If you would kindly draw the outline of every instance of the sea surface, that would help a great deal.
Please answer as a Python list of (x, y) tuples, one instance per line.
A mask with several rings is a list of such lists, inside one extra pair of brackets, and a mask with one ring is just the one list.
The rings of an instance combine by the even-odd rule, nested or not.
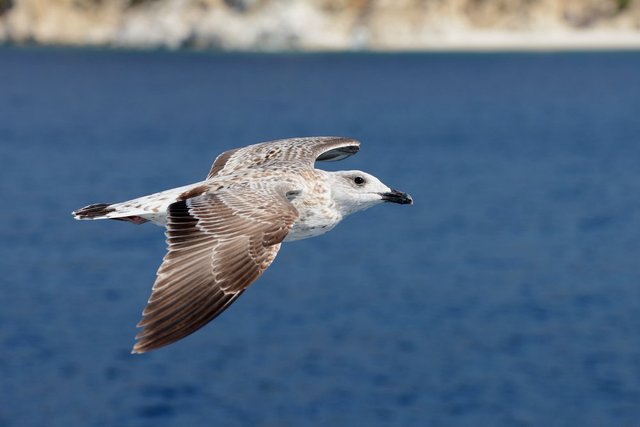
[[(145, 52), (1, 48), (0, 65), (0, 426), (71, 426), (595, 426), (640, 426), (640, 53), (418, 54), (286, 54), (282, 55)], [(165, 250), (163, 230), (150, 224), (138, 226), (115, 221), (77, 222), (69, 212), (88, 203), (120, 201), (204, 179), (215, 156), (224, 150), (262, 141), (304, 135), (344, 135), (362, 140), (361, 153), (341, 162), (318, 165), (331, 169), (363, 169), (413, 196), (415, 206), (383, 205), (350, 217), (328, 235), (284, 245), (275, 263), (237, 302), (211, 324), (174, 345), (145, 355), (130, 355), (138, 321)]]

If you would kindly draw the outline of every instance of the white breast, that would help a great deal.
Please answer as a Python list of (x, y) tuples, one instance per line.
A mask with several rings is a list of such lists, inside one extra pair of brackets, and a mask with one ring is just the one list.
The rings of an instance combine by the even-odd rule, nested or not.
[(329, 231), (339, 223), (341, 218), (332, 219), (330, 218), (314, 218), (304, 221), (300, 220), (295, 223), (294, 224), (284, 240), (285, 241), (294, 241), (318, 236)]
[(316, 186), (315, 188), (303, 190), (298, 196), (291, 200), (291, 202), (297, 210), (299, 214), (299, 218), (293, 225), (287, 236), (284, 240), (289, 241), (299, 240), (314, 237), (325, 233), (332, 229), (342, 220), (342, 216), (336, 208), (334, 203), (327, 188)]

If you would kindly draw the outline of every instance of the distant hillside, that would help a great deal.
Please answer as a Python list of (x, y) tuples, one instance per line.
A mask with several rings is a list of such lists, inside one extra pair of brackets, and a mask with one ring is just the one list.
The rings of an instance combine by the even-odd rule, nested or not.
[(92, 45), (144, 48), (161, 47), (174, 48), (187, 47), (244, 50), (318, 50), (373, 49), (377, 50), (541, 48), (622, 47), (640, 48), (640, 0), (0, 0), (0, 41), (16, 43), (34, 42), (43, 44)]

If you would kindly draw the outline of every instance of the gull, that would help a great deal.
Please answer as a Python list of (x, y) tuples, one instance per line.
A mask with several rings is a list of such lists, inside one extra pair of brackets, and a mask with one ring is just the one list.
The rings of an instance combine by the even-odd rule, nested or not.
[(332, 229), (346, 216), (385, 202), (412, 204), (413, 200), (408, 194), (392, 189), (370, 174), (357, 170), (331, 172), (313, 168), (316, 161), (338, 161), (355, 154), (361, 144), (356, 140), (343, 137), (306, 137), (285, 139), (261, 143), (227, 151), (217, 157), (204, 181), (114, 204), (102, 203), (90, 205), (72, 212), (74, 218), (81, 220), (113, 219), (139, 224), (150, 222), (165, 227), (168, 250), (158, 270), (149, 300), (143, 312), (132, 353), (144, 353), (173, 343), (193, 333), (218, 316), (238, 298), (272, 263), (282, 243), (319, 236)]

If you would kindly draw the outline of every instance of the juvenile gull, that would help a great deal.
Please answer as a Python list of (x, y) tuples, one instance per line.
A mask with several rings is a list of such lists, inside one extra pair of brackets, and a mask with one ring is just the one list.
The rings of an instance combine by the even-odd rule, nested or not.
[(407, 194), (390, 188), (371, 175), (360, 171), (329, 172), (313, 168), (315, 162), (340, 160), (357, 153), (360, 143), (353, 139), (338, 137), (310, 137), (278, 140), (226, 151), (217, 157), (205, 181), (114, 204), (93, 204), (72, 212), (76, 219), (112, 219), (141, 224), (149, 221), (166, 227), (168, 251), (159, 267), (149, 300), (138, 326), (142, 328), (136, 339), (132, 353), (143, 353), (172, 343), (194, 332), (215, 318), (239, 297), (245, 289), (263, 273), (273, 261), (283, 241), (291, 241), (318, 236), (332, 229), (346, 216), (384, 202), (411, 204), (413, 199)]

